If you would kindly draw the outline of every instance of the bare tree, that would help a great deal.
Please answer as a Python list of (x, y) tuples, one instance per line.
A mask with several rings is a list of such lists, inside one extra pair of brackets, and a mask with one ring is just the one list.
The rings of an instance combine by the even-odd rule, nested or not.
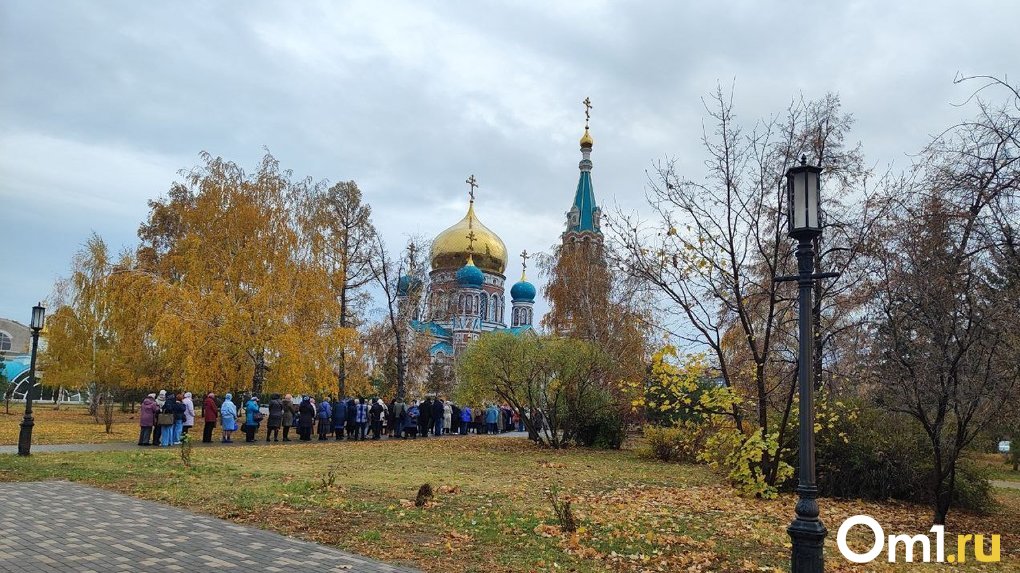
[(876, 302), (878, 326), (875, 347), (882, 381), (877, 398), (886, 409), (904, 414), (917, 421), (930, 442), (932, 461), (931, 489), (935, 524), (944, 524), (955, 493), (958, 460), (965, 448), (1019, 398), (1020, 382), (1015, 321), (1017, 310), (1016, 290), (1008, 286), (1008, 272), (995, 272), (1016, 264), (1017, 197), (1020, 185), (1020, 95), (1011, 87), (1007, 103), (993, 106), (977, 96), (978, 117), (941, 133), (922, 153), (914, 175), (896, 191), (901, 200), (884, 226)]
[(412, 339), (411, 321), (420, 318), (426, 277), (425, 251), (420, 240), (410, 239), (406, 251), (395, 257), (389, 253), (381, 236), (377, 232), (373, 238), (374, 251), (371, 260), (373, 275), (384, 295), (386, 304), (386, 319), (395, 355), (396, 398), (404, 401), (407, 385), (408, 361)]
[[(830, 95), (818, 101), (795, 100), (783, 114), (760, 121), (745, 135), (734, 117), (732, 98), (718, 88), (706, 108), (716, 127), (701, 138), (708, 155), (706, 180), (697, 181), (679, 174), (676, 159), (657, 164), (647, 199), (655, 214), (651, 223), (632, 215), (620, 215), (611, 222), (618, 264), (645, 285), (651, 295), (663, 301), (662, 307), (675, 336), (691, 344), (708, 348), (717, 363), (724, 384), (750, 399), (755, 411), (748, 413), (735, 403), (729, 415), (740, 430), (753, 429), (779, 447), (764, 451), (756, 470), (769, 486), (778, 479), (783, 448), (794, 440), (789, 431), (795, 386), (795, 311), (793, 295), (773, 279), (791, 269), (793, 242), (787, 237), (784, 213), (786, 170), (804, 155), (824, 168), (827, 180), (850, 191), (866, 177), (859, 148), (845, 144), (853, 119), (841, 111), (838, 97)], [(834, 234), (832, 247), (820, 249), (822, 270), (843, 271), (858, 259), (858, 238), (866, 233), (846, 219), (841, 234)], [(823, 301), (815, 311), (824, 333), (826, 325), (843, 322)], [(837, 290), (830, 286), (819, 296), (822, 301), (835, 299)]]

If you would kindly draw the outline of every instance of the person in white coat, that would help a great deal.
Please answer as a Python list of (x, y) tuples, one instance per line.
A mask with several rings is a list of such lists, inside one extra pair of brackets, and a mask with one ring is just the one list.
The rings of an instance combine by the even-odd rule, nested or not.
[(448, 400), (443, 403), (443, 426), (445, 434), (449, 434), (451, 430), (452, 426), (452, 409), (451, 402)]
[(182, 429), (183, 434), (187, 434), (190, 428), (194, 425), (195, 417), (195, 413), (194, 404), (192, 398), (192, 393), (186, 392), (184, 395), (183, 403), (185, 407), (185, 417)]

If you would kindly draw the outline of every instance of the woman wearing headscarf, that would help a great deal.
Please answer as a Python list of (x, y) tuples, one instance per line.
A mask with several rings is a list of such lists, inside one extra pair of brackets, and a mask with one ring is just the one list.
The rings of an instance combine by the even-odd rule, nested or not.
[(299, 436), (301, 441), (310, 441), (312, 429), (315, 417), (315, 409), (309, 396), (304, 395), (299, 406)]
[(266, 442), (269, 442), (272, 435), (274, 442), (279, 441), (279, 429), (283, 422), (284, 406), (279, 394), (272, 394), (268, 406), (268, 413)]
[(335, 440), (342, 440), (346, 417), (346, 404), (338, 395), (332, 406), (332, 428)]
[(189, 430), (193, 427), (195, 419), (195, 410), (191, 392), (185, 392), (183, 396), (183, 402), (185, 409), (185, 417), (183, 423), (182, 430), (183, 434), (187, 434)]
[(140, 432), (138, 446), (149, 446), (152, 432), (157, 417), (160, 410), (155, 401), (156, 393), (149, 393), (142, 403), (139, 420), (140, 420)]
[(211, 443), (213, 431), (215, 427), (218, 414), (218, 408), (215, 399), (214, 393), (209, 392), (205, 398), (203, 404), (203, 417), (204, 421), (203, 436), (203, 443)]
[(327, 440), (332, 426), (332, 404), (329, 396), (325, 396), (317, 406), (318, 432), (318, 437), (319, 441), (323, 441)]
[(295, 413), (294, 409), (293, 398), (291, 394), (286, 394), (282, 400), (283, 410), (282, 418), (283, 434), (283, 442), (291, 441), (289, 438), (289, 433), (291, 428), (294, 424)]
[(222, 443), (232, 443), (232, 434), (237, 428), (237, 421), (238, 411), (236, 406), (232, 400), (232, 394), (227, 393), (220, 409), (220, 415), (222, 423)]
[(245, 424), (246, 442), (254, 442), (256, 433), (258, 429), (262, 416), (259, 406), (257, 396), (251, 396), (245, 405)]
[[(161, 445), (161, 426), (158, 422), (154, 424), (153, 431), (152, 444), (155, 445), (159, 442)], [(160, 390), (155, 400), (157, 406), (161, 413), (166, 400), (166, 390)]]
[(404, 418), (403, 438), (411, 437), (412, 439), (416, 439), (418, 432), (418, 423), (419, 411), (418, 402), (414, 401), (406, 410)]
[(160, 447), (168, 447), (174, 443), (175, 408), (176, 404), (176, 399), (174, 395), (170, 394), (165, 396), (165, 400), (159, 416), (160, 436)]

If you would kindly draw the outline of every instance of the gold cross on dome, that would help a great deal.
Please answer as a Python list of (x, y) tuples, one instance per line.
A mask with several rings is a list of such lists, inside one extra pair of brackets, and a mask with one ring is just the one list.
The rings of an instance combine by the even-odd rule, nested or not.
[(470, 187), (469, 193), (470, 201), (473, 202), (475, 198), (475, 190), (478, 186), (477, 181), (473, 174), (465, 181)]
[(587, 97), (582, 102), (585, 107), (585, 111), (586, 119), (585, 128), (588, 129), (589, 125), (590, 115), (590, 111), (592, 107), (591, 101), (589, 97)]
[(522, 271), (526, 270), (527, 264), (527, 260), (531, 257), (527, 252), (525, 249), (520, 255), (522, 259)]
[(466, 237), (469, 241), (469, 245), (467, 249), (469, 253), (474, 253), (474, 242), (476, 239), (476, 235), (473, 230), (470, 230)]

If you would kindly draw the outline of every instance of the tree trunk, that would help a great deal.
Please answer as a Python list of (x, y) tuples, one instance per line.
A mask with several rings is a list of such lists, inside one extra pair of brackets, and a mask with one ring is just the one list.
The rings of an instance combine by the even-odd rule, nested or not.
[(406, 369), (406, 360), (404, 344), (404, 338), (400, 330), (400, 326), (397, 326), (395, 335), (397, 357), (396, 372), (397, 381), (396, 396), (399, 401), (404, 401)]
[[(341, 349), (338, 368), (338, 388), (339, 396), (346, 396), (346, 341)], [(347, 328), (347, 292), (348, 290), (345, 279), (345, 286), (341, 288), (340, 307), (340, 324), (341, 328)]]
[(260, 350), (255, 360), (255, 365), (252, 382), (252, 396), (261, 396), (265, 378), (266, 367), (264, 350)]
[(937, 456), (933, 477), (934, 485), (933, 489), (934, 493), (934, 525), (945, 525), (946, 519), (951, 506), (952, 498), (955, 487), (955, 465), (956, 459), (944, 460), (939, 456)]

